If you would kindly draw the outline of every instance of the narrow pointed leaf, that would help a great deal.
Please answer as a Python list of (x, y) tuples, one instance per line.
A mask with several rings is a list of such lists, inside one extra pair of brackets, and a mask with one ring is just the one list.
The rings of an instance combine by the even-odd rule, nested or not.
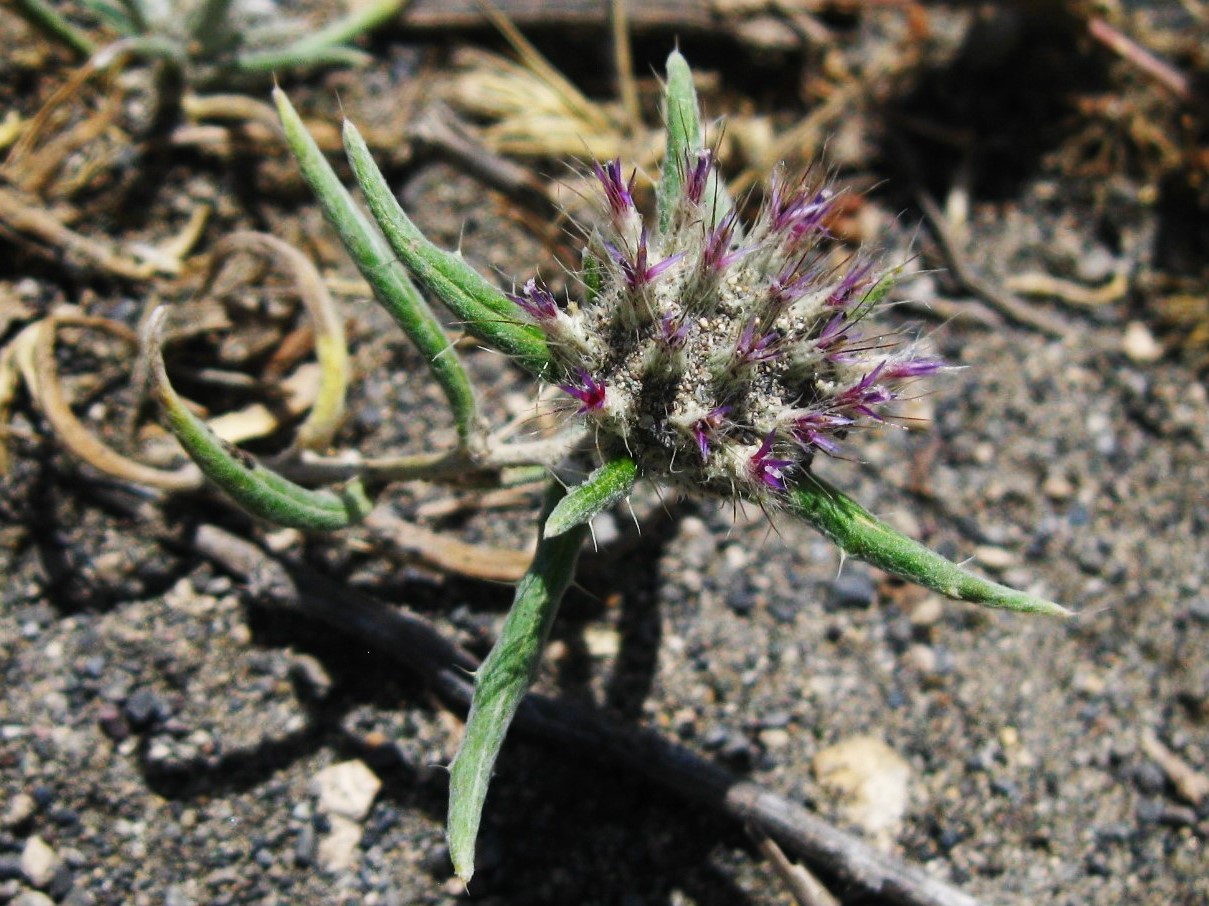
[(374, 290), (375, 295), (421, 352), (449, 402), (461, 440), (465, 446), (480, 430), (474, 393), (468, 377), (436, 317), (382, 236), (356, 205), (307, 130), (285, 94), (278, 88), (273, 93), (289, 147), (297, 160), (304, 177), (316, 195), (360, 272)]
[(682, 190), (685, 163), (688, 154), (704, 147), (698, 102), (688, 63), (677, 49), (669, 55), (666, 65), (666, 81), (663, 111), (666, 131), (666, 148), (664, 162), (657, 191), (657, 209), (659, 229), (665, 232), (669, 227)]
[[(541, 537), (534, 561), (516, 588), (514, 601), (499, 638), (476, 674), (474, 694), (463, 740), (450, 769), (450, 798), (447, 825), (448, 844), (455, 871), (464, 882), (469, 882), (474, 870), (475, 844), (492, 771), (509, 725), (537, 672), (544, 647), (563, 594), (572, 579), (578, 555), (587, 529), (582, 525), (554, 538)], [(562, 492), (561, 487), (553, 485), (543, 518)]]
[(251, 456), (220, 439), (203, 421), (189, 411), (168, 380), (160, 347), (165, 309), (159, 309), (150, 317), (143, 339), (143, 353), (147, 358), (153, 391), (161, 404), (167, 424), (189, 455), (205, 475), (248, 512), (281, 525), (307, 530), (328, 531), (343, 528), (363, 518), (373, 507), (356, 479), (338, 490), (311, 490), (295, 484), (258, 464)]
[(1071, 611), (1053, 602), (1021, 592), (977, 576), (886, 525), (846, 495), (812, 474), (788, 491), (789, 509), (835, 542), (845, 553), (897, 576), (940, 593), (950, 598), (1013, 611), (1063, 616), (1071, 616)]
[(43, 0), (16, 0), (13, 4), (14, 11), (46, 36), (59, 41), (67, 47), (78, 57), (86, 59), (96, 52), (96, 45), (85, 33), (75, 27), (58, 13), (51, 4)]
[(466, 263), (460, 255), (440, 249), (425, 237), (402, 209), (354, 125), (346, 121), (344, 128), (345, 148), (357, 181), (376, 220), (390, 246), (421, 284), (444, 303), (465, 325), (468, 330), (488, 345), (517, 359), (520, 364), (536, 376), (548, 375), (551, 362), (550, 351), (540, 330), (517, 319), (515, 305), (501, 292)]
[(577, 526), (587, 525), (594, 516), (624, 498), (632, 488), (637, 477), (637, 466), (633, 459), (625, 456), (606, 463), (593, 472), (584, 482), (568, 491), (555, 507), (546, 521), (544, 533), (547, 538), (556, 537)]
[[(678, 50), (674, 50), (667, 60), (663, 110), (666, 134), (665, 156), (657, 190), (657, 219), (659, 230), (664, 233), (672, 227), (683, 186), (686, 168), (694, 154), (704, 148), (705, 135), (701, 120), (700, 109), (688, 63)], [(722, 177), (716, 167), (710, 169), (705, 192), (706, 206), (712, 223), (718, 223), (734, 206)]]
[(354, 5), (350, 12), (318, 30), (286, 47), (283, 52), (305, 58), (335, 49), (352, 50), (344, 45), (390, 21), (408, 4), (409, 0), (376, 0), (372, 2)]

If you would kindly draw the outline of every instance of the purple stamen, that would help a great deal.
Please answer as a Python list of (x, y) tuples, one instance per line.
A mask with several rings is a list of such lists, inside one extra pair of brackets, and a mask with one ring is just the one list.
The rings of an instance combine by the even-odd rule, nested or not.
[(890, 379), (905, 379), (934, 374), (945, 366), (944, 360), (931, 358), (919, 358), (890, 363), (885, 372), (885, 378)]
[(797, 260), (784, 267), (770, 283), (771, 300), (777, 307), (786, 305), (806, 295), (817, 284), (820, 273), (819, 267), (805, 267), (801, 260)]
[(832, 206), (834, 194), (829, 188), (823, 187), (812, 191), (800, 187), (792, 192), (787, 193), (780, 174), (774, 174), (770, 191), (769, 209), (771, 225), (774, 231), (790, 233), (794, 239), (799, 239), (807, 233), (820, 230)]
[(606, 243), (606, 248), (621, 268), (629, 290), (636, 290), (647, 286), (682, 258), (685, 252), (680, 252), (654, 264), (648, 264), (648, 235), (644, 226), (640, 234), (635, 254), (632, 260), (622, 251), (612, 244)]
[(675, 316), (672, 312), (668, 312), (660, 319), (660, 331), (658, 339), (668, 349), (677, 350), (683, 348), (688, 338), (688, 326), (687, 319)]
[(834, 455), (839, 449), (831, 435), (854, 423), (852, 419), (844, 416), (822, 412), (810, 413), (795, 420), (793, 431), (794, 439), (806, 449), (817, 448), (830, 455)]
[(886, 362), (882, 362), (874, 370), (867, 374), (855, 385), (839, 394), (836, 398), (835, 404), (837, 408), (844, 408), (877, 421), (885, 420), (872, 407), (886, 403), (895, 398), (893, 393), (885, 387), (876, 383), (886, 368)]
[(576, 374), (580, 385), (559, 385), (562, 390), (581, 402), (576, 414), (581, 415), (591, 411), (597, 411), (604, 407), (606, 395), (606, 389), (603, 383), (598, 382), (583, 369), (579, 369)]
[(708, 270), (718, 272), (723, 270), (752, 250), (749, 248), (731, 249), (738, 215), (733, 210), (724, 215), (721, 219), (708, 233), (702, 255), (702, 264)]
[(749, 459), (748, 466), (751, 476), (772, 490), (779, 491), (785, 491), (784, 472), (794, 464), (793, 460), (776, 459), (772, 457), (773, 445), (776, 438), (775, 430), (768, 434), (755, 454)]
[(532, 278), (525, 283), (521, 294), (508, 294), (509, 299), (519, 306), (532, 318), (537, 321), (548, 321), (556, 319), (559, 313), (559, 307), (553, 295), (546, 289), (538, 285)]
[(829, 295), (825, 303), (828, 307), (837, 308), (846, 307), (851, 301), (855, 293), (868, 283), (868, 277), (873, 265), (869, 262), (861, 262), (851, 268)]
[(713, 164), (713, 155), (711, 150), (704, 149), (697, 152), (697, 160), (690, 165), (690, 159), (686, 154), (686, 176), (684, 184), (684, 190), (687, 200), (694, 205), (701, 203)]
[(695, 422), (692, 428), (692, 432), (703, 462), (708, 459), (710, 448), (710, 436), (721, 428), (726, 415), (730, 412), (731, 406), (718, 406), (705, 416)]
[(752, 364), (776, 358), (779, 353), (777, 348), (782, 337), (778, 331), (772, 330), (761, 333), (758, 319), (752, 319), (745, 326), (738, 339), (734, 353), (734, 357), (737, 361), (747, 364)]
[(615, 219), (624, 216), (635, 209), (632, 191), (636, 174), (632, 174), (628, 183), (623, 179), (620, 158), (615, 158), (604, 165), (596, 161), (593, 165), (594, 173), (602, 185), (611, 213)]

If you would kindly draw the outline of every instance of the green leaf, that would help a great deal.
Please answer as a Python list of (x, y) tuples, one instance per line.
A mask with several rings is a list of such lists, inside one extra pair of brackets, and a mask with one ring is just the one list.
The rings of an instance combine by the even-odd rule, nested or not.
[(281, 525), (312, 531), (330, 531), (346, 527), (364, 517), (373, 508), (357, 480), (342, 488), (331, 490), (310, 490), (295, 484), (256, 463), (250, 455), (225, 442), (187, 408), (168, 381), (161, 350), (162, 325), (167, 309), (159, 308), (150, 315), (142, 340), (153, 391), (160, 402), (168, 425), (189, 455), (205, 475), (248, 512)]
[[(474, 695), (463, 739), (450, 770), (450, 797), (447, 824), (448, 844), (455, 871), (464, 882), (469, 882), (474, 870), (475, 844), (492, 771), (509, 725), (537, 672), (544, 647), (563, 595), (573, 577), (578, 554), (588, 528), (582, 525), (554, 538), (544, 536), (539, 540), (534, 561), (516, 588), (514, 601), (499, 638), (476, 674)], [(563, 490), (553, 483), (542, 518), (554, 506)]]
[(425, 237), (401, 208), (361, 136), (352, 123), (346, 121), (344, 128), (345, 148), (357, 181), (378, 224), (391, 247), (421, 284), (444, 303), (465, 325), (468, 330), (488, 345), (513, 357), (532, 374), (548, 377), (552, 359), (544, 337), (538, 327), (517, 321), (516, 307), (505, 295), (465, 263), (460, 255), (439, 249)]
[(303, 173), (360, 272), (374, 290), (375, 295), (421, 352), (449, 402), (463, 446), (468, 444), (479, 434), (479, 421), (474, 393), (468, 377), (439, 322), (382, 236), (356, 205), (307, 130), (283, 91), (275, 88), (273, 94), (289, 146)]
[(1070, 616), (1072, 612), (1060, 605), (976, 576), (883, 523), (842, 492), (812, 475), (808, 475), (788, 492), (789, 509), (831, 539), (847, 554), (902, 578), (954, 599), (1020, 612)]
[(15, 12), (48, 37), (60, 42), (68, 48), (78, 57), (86, 59), (94, 54), (97, 46), (85, 33), (78, 29), (63, 17), (45, 0), (15, 0), (13, 7)]
[(544, 536), (550, 538), (558, 536), (572, 528), (588, 524), (593, 517), (626, 496), (632, 488), (637, 477), (637, 466), (633, 459), (625, 456), (606, 463), (597, 469), (581, 484), (569, 490), (554, 508), (545, 524)]
[(188, 28), (190, 42), (196, 47), (195, 56), (201, 59), (209, 59), (233, 47), (240, 38), (235, 32), (231, 17), (234, 0), (202, 0), (189, 17)]
[(308, 58), (335, 50), (352, 50), (344, 45), (394, 19), (411, 0), (375, 0), (375, 2), (358, 4), (348, 13), (309, 35), (285, 47), (281, 52), (284, 56), (293, 55), (302, 58)]
[(689, 65), (677, 49), (669, 55), (666, 65), (666, 78), (663, 113), (666, 131), (666, 148), (664, 162), (657, 190), (657, 209), (659, 230), (664, 233), (670, 228), (682, 189), (684, 170), (689, 153), (703, 149), (703, 137), (698, 102)]

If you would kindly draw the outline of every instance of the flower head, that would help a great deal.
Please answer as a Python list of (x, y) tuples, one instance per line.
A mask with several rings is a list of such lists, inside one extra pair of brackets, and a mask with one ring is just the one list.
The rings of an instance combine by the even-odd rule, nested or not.
[(896, 344), (893, 335), (874, 326), (877, 303), (890, 284), (871, 257), (842, 250), (826, 230), (838, 195), (828, 186), (775, 174), (757, 221), (747, 225), (720, 191), (713, 152), (689, 150), (674, 162), (677, 192), (661, 200), (661, 217), (645, 219), (634, 204), (633, 181), (625, 181), (619, 160), (594, 165), (604, 192), (599, 226), (587, 232), (585, 255), (598, 288), (584, 305), (560, 308), (539, 285), (529, 282), (515, 301), (548, 336), (563, 390), (580, 403), (576, 414), (594, 422), (602, 452), (630, 455), (644, 473), (726, 495), (750, 496), (772, 501), (787, 493), (787, 476), (806, 473), (817, 454), (835, 455), (857, 425), (887, 421), (901, 384), (939, 371), (941, 362)]

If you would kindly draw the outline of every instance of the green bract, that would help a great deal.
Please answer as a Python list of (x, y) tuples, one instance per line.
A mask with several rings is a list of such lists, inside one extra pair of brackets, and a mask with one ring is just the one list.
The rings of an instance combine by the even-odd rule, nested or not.
[[(604, 198), (600, 223), (587, 230), (580, 305), (564, 305), (533, 279), (516, 295), (502, 293), (455, 254), (433, 246), (403, 212), (353, 125), (345, 124), (345, 148), (373, 218), (363, 215), (319, 152), (283, 92), (274, 93), (289, 145), (329, 217), (376, 296), (420, 349), (448, 401), (459, 431), (459, 449), (443, 456), (417, 457), (406, 476), (532, 464), (553, 468), (567, 457), (602, 459), (582, 484), (565, 491), (556, 481), (540, 518), (541, 540), (497, 643), (478, 672), (465, 738), (452, 765), (448, 833), (456, 872), (467, 881), (474, 871), (474, 844), (493, 765), (513, 716), (538, 669), (542, 650), (592, 517), (625, 497), (638, 479), (668, 482), (707, 494), (756, 501), (773, 515), (801, 517), (835, 542), (845, 553), (952, 598), (1015, 611), (1063, 615), (1063, 607), (976, 576), (892, 529), (811, 471), (816, 457), (831, 453), (855, 425), (877, 423), (902, 386), (942, 369), (942, 364), (877, 327), (877, 310), (897, 274), (858, 254), (839, 266), (827, 265), (825, 220), (834, 199), (829, 187), (774, 175), (760, 216), (744, 225), (729, 199), (703, 136), (690, 70), (679, 52), (669, 57), (664, 107), (668, 154), (657, 189), (657, 210), (650, 224), (638, 210), (619, 161), (594, 165)], [(488, 438), (459, 358), (413, 282), (447, 307), (480, 342), (511, 356), (535, 377), (558, 384), (579, 407), (559, 436), (536, 445), (496, 445)], [(213, 438), (175, 399), (155, 349), (156, 318), (149, 338), (154, 374), (169, 424), (209, 477), (255, 515), (309, 529), (335, 529), (362, 515), (368, 505), (355, 482), (336, 492), (307, 490), (280, 478)]]

